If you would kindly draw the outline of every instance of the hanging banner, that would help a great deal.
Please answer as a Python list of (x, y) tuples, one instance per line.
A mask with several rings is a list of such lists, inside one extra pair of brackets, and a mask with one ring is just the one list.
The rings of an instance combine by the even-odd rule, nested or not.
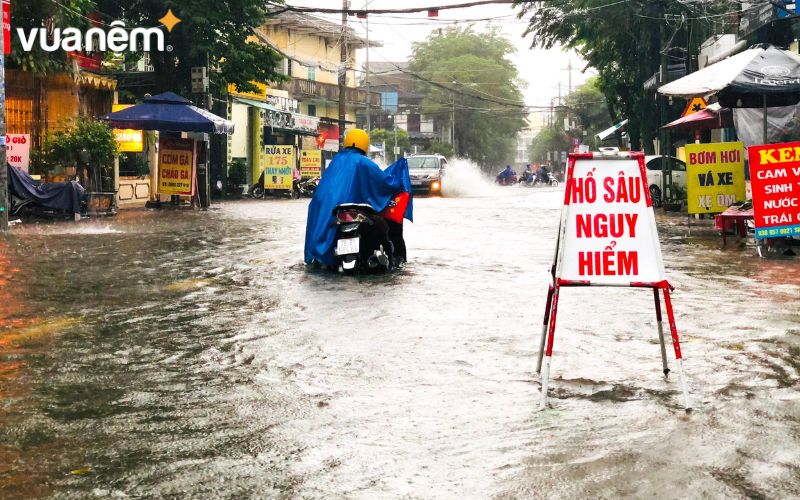
[(735, 203), (746, 201), (746, 184), (744, 162), (744, 146), (742, 142), (730, 142), (728, 143), (702, 144), (687, 144), (685, 148), (687, 187), (688, 213), (692, 214), (705, 213), (721, 213)]
[(303, 179), (316, 178), (321, 176), (322, 164), (322, 152), (319, 150), (303, 150), (300, 154), (300, 160), (301, 178)]
[(30, 148), (31, 142), (29, 134), (8, 134), (6, 141), (7, 153), (7, 161), (10, 165), (18, 168), (26, 172), (28, 172), (30, 160)]
[(755, 227), (755, 235), (758, 239), (777, 237), (796, 236), (800, 235), (800, 142), (754, 146), (748, 149)]
[[(133, 153), (143, 152), (143, 130), (125, 129), (113, 129), (113, 133), (120, 153), (135, 152)], [(114, 104), (112, 107), (112, 112), (121, 111), (134, 105), (131, 104)]]
[(264, 170), (264, 188), (270, 190), (292, 190), (295, 165), (295, 147), (292, 145), (277, 145), (273, 146), (266, 146), (262, 158)]
[(2, 0), (2, 22), (4, 46), (4, 54), (9, 55), (11, 51), (11, 0)]
[(161, 138), (159, 141), (158, 194), (189, 196), (194, 195), (195, 164), (194, 143), (193, 139)]

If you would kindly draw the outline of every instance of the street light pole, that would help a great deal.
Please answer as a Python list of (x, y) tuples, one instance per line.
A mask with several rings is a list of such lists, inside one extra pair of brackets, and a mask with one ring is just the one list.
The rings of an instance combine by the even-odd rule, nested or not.
[(365, 3), (366, 21), (366, 73), (365, 71), (366, 79), (367, 98), (366, 107), (366, 127), (368, 133), (371, 129), (371, 96), (370, 73), (369, 44), (370, 46), (369, 37), (369, 20), (368, 7), (371, 2), (371, 0)]
[(340, 150), (343, 146), (345, 133), (346, 105), (346, 89), (347, 69), (348, 51), (347, 28), (347, 11), (349, 7), (349, 0), (342, 0), (342, 27), (341, 38), (340, 61), (338, 80), (339, 101), (338, 106), (339, 142)]

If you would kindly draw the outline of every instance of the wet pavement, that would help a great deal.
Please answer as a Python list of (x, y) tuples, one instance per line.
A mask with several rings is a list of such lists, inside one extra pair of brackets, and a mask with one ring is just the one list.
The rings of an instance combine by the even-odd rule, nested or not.
[(307, 271), (301, 261), (307, 200), (226, 202), (209, 211), (128, 211), (111, 220), (19, 226), (0, 240), (0, 498), (133, 496), (137, 497), (430, 498), (793, 497), (800, 491), (800, 259), (759, 259), (752, 248), (722, 243), (710, 230), (694, 229), (688, 237), (684, 218), (659, 218), (667, 276), (677, 289), (673, 296), (695, 411), (687, 415), (681, 408), (677, 380), (663, 380), (651, 294), (643, 290), (566, 289), (561, 296), (552, 370), (551, 409), (538, 413), (539, 381), (533, 370), (563, 190), (550, 188), (496, 188), (473, 185), (458, 197), (415, 199), (416, 222), (405, 229), (411, 263), (396, 275), (352, 278)]

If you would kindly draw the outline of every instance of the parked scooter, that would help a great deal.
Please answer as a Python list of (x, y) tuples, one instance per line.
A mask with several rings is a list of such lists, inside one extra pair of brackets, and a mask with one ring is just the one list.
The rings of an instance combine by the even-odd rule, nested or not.
[(320, 179), (318, 177), (301, 180), (295, 183), (295, 189), (298, 197), (305, 197), (309, 198), (313, 197), (313, 195), (319, 183)]
[(400, 193), (390, 203), (386, 210), (380, 213), (376, 212), (369, 204), (343, 204), (336, 207), (333, 213), (336, 220), (337, 231), (335, 252), (338, 272), (351, 274), (388, 272), (402, 266), (406, 259), (406, 251), (402, 233), (402, 223), (404, 214), (410, 198), (408, 193)]

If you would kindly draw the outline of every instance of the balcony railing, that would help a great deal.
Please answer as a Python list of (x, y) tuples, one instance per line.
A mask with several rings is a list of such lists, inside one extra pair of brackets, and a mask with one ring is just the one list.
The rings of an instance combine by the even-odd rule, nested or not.
[[(315, 99), (322, 99), (337, 102), (339, 101), (339, 89), (338, 85), (297, 78), (292, 78), (292, 80), (281, 84), (280, 88), (288, 91), (293, 98), (298, 99), (308, 98)], [(358, 106), (366, 106), (367, 92), (363, 90), (346, 86), (345, 91), (345, 97), (346, 103)], [(371, 92), (371, 105), (380, 107), (381, 103), (381, 98), (379, 93)]]

